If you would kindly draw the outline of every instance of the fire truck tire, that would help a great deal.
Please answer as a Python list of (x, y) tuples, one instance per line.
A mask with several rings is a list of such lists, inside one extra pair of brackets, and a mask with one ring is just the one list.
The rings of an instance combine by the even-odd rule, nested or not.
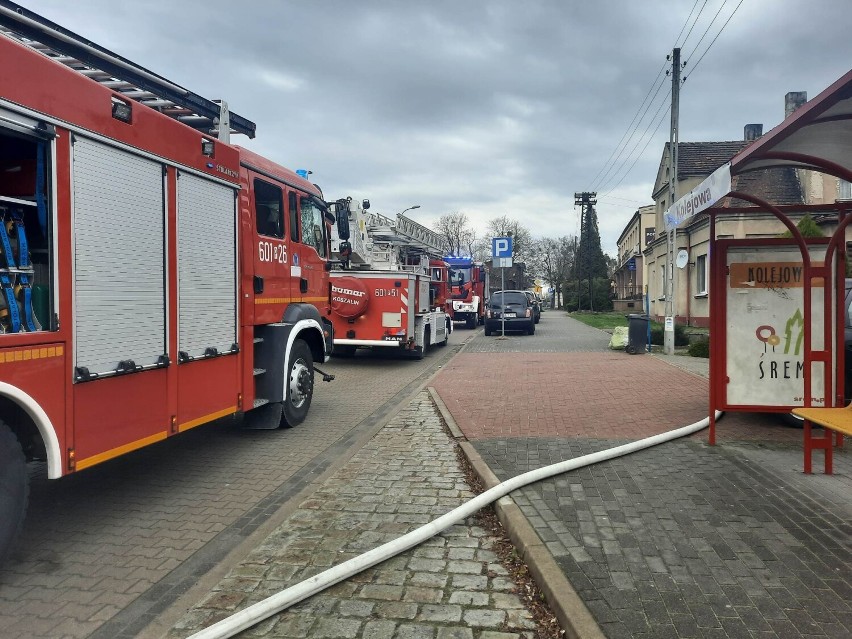
[(9, 427), (0, 420), (0, 564), (6, 558), (19, 534), (23, 523), (27, 507), (29, 488), (26, 460), (19, 442)]
[(467, 317), (465, 325), (467, 329), (475, 329), (477, 326), (477, 319), (475, 315), (471, 315)]
[(293, 344), (288, 362), (285, 380), (285, 395), (282, 418), (282, 425), (286, 427), (293, 427), (303, 423), (308, 413), (313, 395), (314, 377), (313, 361), (311, 351), (304, 340), (296, 339)]

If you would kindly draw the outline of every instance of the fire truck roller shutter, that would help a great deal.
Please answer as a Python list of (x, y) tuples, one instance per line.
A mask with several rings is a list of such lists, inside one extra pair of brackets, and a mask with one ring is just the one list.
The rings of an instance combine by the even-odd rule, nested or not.
[(159, 163), (83, 137), (75, 136), (73, 147), (73, 221), (75, 322), (74, 327), (74, 366), (87, 369), (91, 374), (114, 372), (122, 361), (132, 360), (136, 366), (154, 366), (166, 351), (165, 322), (164, 246), (164, 183), (163, 166)]
[(344, 319), (355, 319), (365, 312), (369, 304), (369, 293), (363, 281), (355, 277), (345, 276), (333, 278), (331, 282), (332, 288), (332, 311)]
[(178, 350), (192, 357), (201, 357), (211, 347), (219, 353), (229, 352), (237, 341), (236, 294), (236, 196), (233, 188), (187, 173), (179, 173), (177, 191), (179, 301)]

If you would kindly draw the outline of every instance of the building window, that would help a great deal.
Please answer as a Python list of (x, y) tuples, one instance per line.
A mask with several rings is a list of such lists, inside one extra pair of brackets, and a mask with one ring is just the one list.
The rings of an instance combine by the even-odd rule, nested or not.
[(696, 277), (696, 295), (707, 295), (707, 254), (697, 256), (695, 267), (696, 269), (695, 273)]
[(665, 265), (661, 265), (660, 271), (661, 279), (661, 286), (659, 298), (661, 300), (665, 300), (667, 293), (667, 283), (666, 270)]
[(840, 179), (838, 182), (838, 199), (843, 200), (852, 200), (852, 184), (848, 181)]

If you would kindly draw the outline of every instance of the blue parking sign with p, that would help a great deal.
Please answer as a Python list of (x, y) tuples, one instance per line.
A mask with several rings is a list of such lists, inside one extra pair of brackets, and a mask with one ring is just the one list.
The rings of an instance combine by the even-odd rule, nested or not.
[(512, 257), (512, 237), (498, 237), (496, 238), (492, 238), (492, 257), (497, 258), (507, 258)]

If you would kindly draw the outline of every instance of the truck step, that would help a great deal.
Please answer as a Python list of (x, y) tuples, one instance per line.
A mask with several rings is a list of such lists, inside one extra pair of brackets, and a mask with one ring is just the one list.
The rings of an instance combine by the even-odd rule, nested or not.
[(255, 344), (264, 342), (264, 338), (262, 337), (254, 337), (253, 342)]
[(251, 408), (255, 409), (258, 408), (267, 404), (269, 404), (269, 400), (268, 399), (260, 398), (255, 398), (253, 402), (253, 407)]
[(260, 368), (254, 368), (253, 371), (253, 375), (256, 376), (264, 374), (266, 371), (266, 369)]

